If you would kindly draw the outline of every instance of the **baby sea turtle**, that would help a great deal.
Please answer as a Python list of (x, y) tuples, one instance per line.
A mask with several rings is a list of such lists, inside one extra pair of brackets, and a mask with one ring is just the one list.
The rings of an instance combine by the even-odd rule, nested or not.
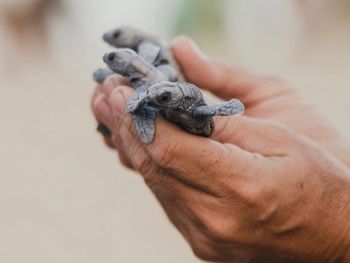
[(135, 88), (135, 92), (128, 102), (127, 111), (132, 114), (135, 127), (142, 141), (147, 144), (153, 141), (155, 133), (155, 120), (159, 112), (164, 118), (191, 133), (198, 135), (210, 137), (214, 129), (214, 122), (212, 117), (216, 115), (227, 116), (237, 114), (244, 111), (244, 106), (240, 101), (235, 99), (228, 102), (212, 106), (208, 106), (204, 100), (200, 89), (190, 83), (170, 82), (165, 74), (149, 63), (131, 49), (119, 49), (115, 52), (108, 53), (104, 57), (104, 61), (113, 72), (125, 76)]
[[(178, 66), (173, 56), (169, 46), (165, 43), (157, 38), (132, 27), (124, 26), (111, 31), (104, 34), (103, 38), (105, 42), (116, 48), (128, 48), (134, 51), (147, 62), (155, 67), (167, 77), (167, 80), (175, 82), (183, 79)], [(94, 74), (94, 80), (98, 83), (102, 84), (108, 76), (109, 76), (115, 73), (107, 69), (99, 69)]]
[(143, 127), (138, 131), (144, 143), (152, 143), (155, 132), (155, 120), (156, 116), (152, 115), (147, 116), (147, 112), (146, 107), (156, 109), (166, 119), (193, 134), (210, 137), (214, 129), (214, 125), (213, 116), (229, 116), (244, 112), (244, 106), (240, 101), (236, 99), (223, 103), (211, 106), (207, 105), (199, 88), (194, 85), (187, 83), (163, 81), (151, 86), (145, 91), (137, 96), (130, 99), (127, 106), (127, 112), (138, 115), (140, 111), (146, 115), (147, 122), (138, 124), (136, 122), (136, 127)]

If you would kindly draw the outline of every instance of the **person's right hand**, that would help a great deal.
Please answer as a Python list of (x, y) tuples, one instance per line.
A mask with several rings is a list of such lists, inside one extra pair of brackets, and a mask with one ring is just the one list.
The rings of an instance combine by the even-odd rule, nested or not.
[(132, 88), (123, 86), (113, 91), (108, 101), (108, 105), (112, 110), (114, 124), (109, 124), (119, 152), (124, 154), (143, 178), (163, 207), (170, 220), (184, 236), (196, 255), (203, 259), (216, 262), (249, 263), (313, 262), (344, 263), (350, 261), (350, 225), (348, 219), (350, 215), (350, 169), (332, 155), (305, 137), (285, 126), (272, 121), (255, 119), (244, 116), (235, 116), (220, 133), (214, 133), (211, 138), (205, 138), (188, 133), (159, 117), (156, 124), (156, 134), (152, 144), (143, 144), (134, 128), (131, 115), (125, 111), (125, 107), (133, 92)]
[[(237, 67), (228, 65), (219, 60), (209, 58), (203, 55), (195, 44), (189, 38), (181, 37), (174, 41), (172, 48), (174, 54), (185, 76), (187, 81), (196, 85), (201, 88), (210, 92), (222, 99), (227, 100), (234, 98), (240, 99), (246, 106), (246, 116), (262, 119), (267, 119), (277, 121), (284, 124), (311, 139), (330, 152), (350, 167), (350, 146), (311, 106), (304, 102), (296, 91), (283, 81), (277, 78), (255, 75)], [(92, 107), (96, 117), (99, 121), (107, 125), (113, 122), (112, 120), (101, 120), (98, 107), (102, 110), (111, 112), (107, 105), (104, 101), (109, 98), (112, 91), (119, 86), (129, 85), (121, 76), (111, 76), (103, 86), (98, 86), (92, 100)], [(231, 119), (226, 117), (218, 117), (216, 120), (216, 134), (221, 133), (227, 126)], [(115, 141), (107, 140), (107, 144), (118, 149), (119, 140), (115, 138)], [(124, 154), (119, 152), (122, 162), (130, 167), (130, 163), (126, 158)], [(112, 113), (103, 115), (112, 118)]]
[[(271, 257), (278, 262), (287, 262), (278, 258), (280, 253), (312, 262), (341, 262), (347, 262), (348, 252), (348, 238), (349, 170), (333, 156), (321, 149), (319, 145), (346, 163), (348, 155), (342, 148), (343, 141), (327, 124), (302, 102), (296, 93), (279, 81), (253, 76), (217, 61), (205, 58), (198, 53), (189, 41), (182, 39), (175, 42), (174, 52), (189, 82), (193, 83), (225, 99), (233, 97), (241, 99), (247, 106), (247, 115), (255, 118), (239, 117), (216, 118), (216, 130), (210, 140), (189, 134), (160, 118), (157, 122), (157, 130), (155, 142), (147, 146), (141, 143), (132, 126), (129, 114), (123, 112), (125, 102), (133, 92), (121, 76), (112, 76), (103, 86), (99, 86), (92, 101), (93, 110), (98, 121), (111, 128), (112, 138), (107, 142), (116, 148), (124, 165), (134, 168), (142, 175), (161, 203), (171, 219), (188, 240), (195, 252), (202, 258), (233, 262), (272, 262)], [(215, 199), (214, 206), (196, 195), (187, 195), (187, 190), (176, 188), (180, 183), (193, 192), (203, 194), (213, 193), (209, 190), (218, 187), (215, 193), (225, 198)], [(295, 131), (279, 126), (276, 122), (284, 123)], [(281, 213), (275, 213), (273, 208), (274, 203)], [(254, 220), (262, 216), (264, 223)], [(201, 188), (204, 179), (207, 187)], [(186, 227), (192, 227), (188, 235)], [(124, 94), (121, 102), (119, 94)], [(273, 120), (272, 122), (256, 118)]]
[[(286, 125), (316, 142), (335, 155), (341, 160), (350, 166), (350, 145), (344, 142), (344, 140), (327, 122), (313, 107), (304, 102), (296, 90), (280, 79), (275, 77), (254, 75), (247, 71), (227, 64), (217, 59), (212, 59), (207, 57), (201, 53), (196, 45), (191, 40), (181, 37), (173, 43), (173, 51), (178, 62), (186, 77), (187, 81), (196, 85), (201, 88), (210, 92), (222, 99), (227, 100), (233, 98), (237, 98), (241, 100), (246, 107), (245, 115), (256, 118), (274, 120)], [(219, 122), (230, 123), (230, 118), (223, 118)], [(220, 126), (216, 132), (220, 132)]]

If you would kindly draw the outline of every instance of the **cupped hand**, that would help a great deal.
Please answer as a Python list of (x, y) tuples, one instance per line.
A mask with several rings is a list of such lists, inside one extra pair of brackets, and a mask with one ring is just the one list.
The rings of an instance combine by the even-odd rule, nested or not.
[(141, 142), (134, 130), (130, 115), (124, 112), (125, 103), (132, 93), (132, 88), (120, 87), (112, 92), (108, 103), (116, 123), (111, 125), (113, 134), (118, 134), (119, 149), (143, 177), (160, 202), (172, 222), (184, 236), (197, 256), (206, 260), (225, 262), (303, 262), (346, 262), (346, 253), (350, 251), (350, 225), (348, 221), (350, 214), (350, 173), (346, 166), (307, 138), (282, 125), (269, 121), (237, 116), (232, 118), (225, 124), (225, 129), (219, 127), (220, 132), (215, 133), (212, 139), (203, 138), (186, 133), (162, 119), (158, 119), (156, 138), (152, 144), (146, 145)]
[(216, 118), (216, 130), (211, 139), (203, 138), (186, 133), (159, 117), (155, 141), (150, 145), (143, 145), (134, 132), (129, 115), (124, 113), (125, 103), (132, 92), (123, 78), (116, 76), (109, 78), (103, 86), (98, 86), (92, 101), (92, 107), (98, 121), (106, 125), (112, 131), (112, 137), (106, 142), (117, 150), (123, 164), (138, 171), (155, 194), (173, 223), (188, 241), (196, 255), (204, 259), (227, 262), (348, 262), (350, 226), (347, 220), (350, 215), (349, 208), (350, 194), (349, 169), (344, 163), (349, 164), (348, 148), (336, 132), (306, 104), (302, 102), (296, 92), (277, 79), (256, 76), (204, 56), (187, 39), (179, 39), (174, 45), (174, 53), (188, 81), (224, 99), (239, 98), (247, 106), (246, 117)]
[[(246, 116), (262, 119), (274, 120), (284, 124), (311, 139), (336, 156), (342, 161), (350, 166), (350, 144), (343, 139), (313, 107), (304, 102), (296, 90), (280, 79), (274, 77), (255, 75), (245, 70), (232, 65), (228, 65), (219, 60), (206, 57), (190, 39), (181, 37), (173, 42), (173, 52), (188, 82), (192, 83), (203, 89), (212, 93), (222, 99), (227, 100), (234, 98), (240, 99), (246, 106)], [(98, 87), (92, 101), (96, 105), (96, 97), (103, 95), (107, 99), (112, 90), (121, 85), (127, 85), (127, 82), (119, 76), (112, 76), (103, 87)], [(95, 115), (98, 115), (96, 108), (97, 107), (93, 107)], [(230, 119), (221, 120), (229, 122)], [(110, 140), (107, 144), (111, 145)]]

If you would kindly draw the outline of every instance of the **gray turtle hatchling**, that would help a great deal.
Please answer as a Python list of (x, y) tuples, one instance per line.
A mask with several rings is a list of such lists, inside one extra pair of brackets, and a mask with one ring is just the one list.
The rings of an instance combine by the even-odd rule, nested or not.
[[(242, 103), (236, 99), (220, 104), (209, 106), (205, 103), (203, 96), (199, 88), (194, 85), (188, 83), (172, 82), (165, 81), (155, 84), (139, 95), (129, 100), (127, 107), (128, 113), (136, 114), (145, 107), (150, 107), (158, 110), (162, 116), (171, 122), (176, 124), (185, 130), (193, 134), (210, 137), (214, 129), (214, 125), (213, 116), (228, 116), (237, 114), (244, 111), (244, 107)], [(145, 143), (152, 142), (155, 132), (155, 117), (150, 114), (149, 121), (143, 124), (140, 136)], [(136, 126), (140, 126), (138, 123)]]
[[(133, 50), (147, 62), (155, 67), (167, 77), (167, 80), (175, 82), (183, 79), (178, 66), (173, 56), (169, 46), (165, 43), (157, 38), (132, 27), (124, 26), (106, 33), (103, 36), (104, 41), (116, 48), (128, 48)], [(108, 76), (109, 76), (115, 73), (107, 69), (99, 69), (94, 74), (94, 80), (99, 83), (102, 84)]]
[(130, 49), (119, 49), (115, 52), (109, 53), (104, 56), (104, 61), (113, 72), (120, 74), (128, 78), (131, 83), (135, 88), (135, 92), (128, 102), (127, 111), (132, 114), (135, 127), (142, 141), (147, 144), (153, 141), (155, 133), (155, 121), (158, 113), (171, 122), (176, 124), (185, 130), (196, 135), (206, 136), (210, 136), (214, 129), (214, 122), (212, 117), (216, 115), (227, 116), (237, 114), (244, 111), (244, 105), (238, 100), (232, 100), (228, 102), (212, 106), (208, 106), (204, 101), (202, 94), (199, 88), (189, 83), (169, 82), (167, 76)]

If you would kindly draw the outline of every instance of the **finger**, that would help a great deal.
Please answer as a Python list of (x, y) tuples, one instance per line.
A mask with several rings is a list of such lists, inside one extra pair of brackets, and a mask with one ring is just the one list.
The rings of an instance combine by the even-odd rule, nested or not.
[[(107, 102), (109, 110), (108, 114), (103, 118), (109, 119), (108, 124), (108, 128), (111, 131), (112, 135), (110, 139), (105, 139), (107, 145), (112, 144), (117, 151), (120, 162), (126, 167), (130, 169), (134, 169), (134, 165), (132, 163), (130, 159), (126, 154), (120, 138), (119, 127), (120, 129), (120, 117), (114, 116), (111, 108)], [(105, 98), (104, 102), (108, 101), (107, 97), (108, 98), (114, 89), (118, 88), (121, 84), (126, 82), (118, 75), (111, 75), (105, 82), (101, 88), (101, 92), (103, 97)], [(103, 112), (97, 114), (102, 116)]]
[(241, 68), (229, 65), (217, 59), (213, 59), (209, 58), (203, 54), (192, 40), (186, 37), (179, 37), (173, 42), (172, 49), (175, 56), (182, 70), (188, 81), (224, 99), (230, 99), (234, 97), (240, 99), (247, 107), (257, 102), (286, 92), (290, 90), (288, 86), (283, 84), (279, 79), (269, 77), (257, 76)]
[[(105, 101), (108, 100), (109, 97), (112, 91), (117, 87), (121, 85), (125, 85), (130, 83), (125, 79), (125, 78), (117, 74), (116, 74), (109, 76), (106, 80), (102, 85), (98, 85), (92, 97), (91, 103), (92, 105), (93, 112), (96, 113), (96, 107), (94, 107), (94, 104), (96, 104), (98, 99), (100, 99), (97, 97), (103, 97), (100, 95), (104, 95)], [(100, 106), (104, 107), (99, 110), (105, 111), (108, 110), (102, 105)], [(108, 103), (104, 103), (105, 106), (109, 107)], [(107, 114), (103, 114), (107, 117), (108, 117)], [(94, 115), (97, 117), (98, 113)], [(108, 120), (109, 123), (112, 120)], [(111, 114), (108, 115), (111, 116)]]
[[(90, 106), (94, 116), (98, 123), (97, 127), (97, 131), (103, 136), (103, 139), (105, 143), (108, 147), (113, 149), (114, 147), (113, 143), (110, 137), (110, 134), (106, 134), (111, 132), (110, 131), (104, 124), (100, 123), (102, 122), (98, 119), (97, 115), (97, 111), (95, 105), (95, 100), (101, 95), (101, 91), (102, 85), (98, 85), (94, 91), (90, 102)], [(103, 130), (103, 131), (101, 130), (102, 128)]]
[[(104, 97), (105, 101), (107, 101), (110, 95), (115, 88), (122, 85), (126, 85), (130, 83), (123, 77), (117, 74), (113, 75), (109, 76), (103, 84), (97, 86), (93, 94), (91, 101), (91, 108), (97, 120), (98, 120), (97, 115), (98, 115), (96, 104), (101, 102), (100, 101), (101, 97)], [(103, 109), (99, 109), (102, 111), (106, 111), (105, 107), (103, 106), (102, 105)], [(105, 106), (109, 107), (109, 103), (105, 103)], [(111, 116), (111, 114), (106, 114), (106, 117)]]
[(130, 86), (130, 84), (128, 80), (122, 76), (117, 74), (115, 74), (110, 76), (105, 80), (105, 81), (101, 87), (101, 91), (105, 96), (108, 99), (113, 91), (113, 90), (119, 86)]
[[(121, 144), (127, 155), (132, 156), (133, 163), (141, 174), (143, 174), (146, 182), (162, 205), (170, 220), (192, 245), (198, 237), (198, 232), (195, 227), (202, 224), (196, 212), (200, 208), (212, 209), (213, 207), (217, 207), (217, 200), (211, 196), (192, 187), (177, 179), (177, 177), (169, 175), (172, 172), (165, 171), (156, 164), (150, 156), (144, 145), (140, 141), (135, 133), (130, 132), (130, 128), (123, 126), (118, 130), (124, 135), (123, 137), (126, 144)], [(114, 112), (114, 119), (118, 118), (123, 110), (123, 102), (119, 101), (120, 97), (116, 95), (112, 96), (113, 105), (117, 105), (118, 110)], [(132, 90), (125, 88), (126, 97), (131, 96)], [(213, 255), (213, 252), (208, 255)]]
[[(115, 148), (118, 152), (119, 159), (123, 165), (133, 170), (133, 166), (130, 160), (126, 155), (120, 146), (121, 142), (118, 130), (119, 125), (120, 121), (120, 118), (115, 119), (113, 116), (112, 111), (110, 107), (106, 102), (106, 93), (101, 93), (102, 86), (98, 86), (97, 91), (94, 95), (95, 98), (92, 104), (93, 111), (99, 123), (100, 123), (98, 128), (107, 129), (102, 135), (107, 135), (107, 130), (110, 134), (109, 136), (104, 136), (104, 140), (107, 146), (111, 148)], [(113, 78), (110, 77), (110, 81), (113, 81)]]
[(242, 149), (252, 153), (257, 153), (267, 157), (272, 156), (286, 156), (295, 146), (298, 142), (299, 136), (293, 136), (294, 132), (288, 128), (278, 123), (267, 120), (263, 120), (241, 116), (233, 116), (229, 117), (215, 117), (215, 130), (211, 138), (221, 143), (228, 143), (236, 145)]
[(101, 95), (101, 91), (102, 85), (97, 85), (95, 89), (91, 98), (90, 102), (90, 106), (91, 110), (95, 117), (97, 120), (97, 118), (94, 105), (95, 103), (96, 98)]
[(92, 105), (93, 111), (99, 123), (101, 123), (107, 127), (109, 129), (111, 129), (113, 125), (113, 117), (112, 112), (107, 102), (106, 103), (106, 98), (104, 94), (99, 94), (94, 100), (92, 103)]
[(130, 169), (134, 170), (135, 168), (133, 164), (125, 150), (125, 146), (120, 136), (121, 120), (119, 116), (113, 114), (113, 118), (114, 122), (113, 126), (111, 128), (112, 133), (112, 137), (111, 139), (117, 151), (120, 162), (126, 167)]
[[(148, 153), (148, 155), (142, 154), (146, 158), (141, 158), (136, 154), (128, 156), (133, 162), (136, 167), (142, 167), (143, 171), (151, 170), (150, 164), (151, 160), (159, 167), (175, 171), (174, 175), (179, 180), (185, 183), (208, 193), (215, 195), (219, 195), (222, 190), (222, 187), (229, 178), (227, 177), (238, 176), (251, 167), (254, 160), (253, 156), (248, 152), (244, 151), (237, 147), (233, 146), (228, 147), (213, 140), (197, 136), (184, 132), (168, 122), (159, 118), (157, 122), (156, 133), (155, 138), (153, 143), (149, 145), (142, 144), (138, 136), (134, 131), (132, 122), (129, 114), (124, 113), (125, 104), (132, 91), (126, 87), (115, 90), (111, 96), (110, 101), (112, 109), (120, 114), (123, 124), (120, 129), (121, 138), (128, 147), (134, 147)], [(231, 171), (228, 173), (224, 172), (220, 173), (221, 169), (224, 171)], [(139, 164), (134, 162), (140, 162)]]

